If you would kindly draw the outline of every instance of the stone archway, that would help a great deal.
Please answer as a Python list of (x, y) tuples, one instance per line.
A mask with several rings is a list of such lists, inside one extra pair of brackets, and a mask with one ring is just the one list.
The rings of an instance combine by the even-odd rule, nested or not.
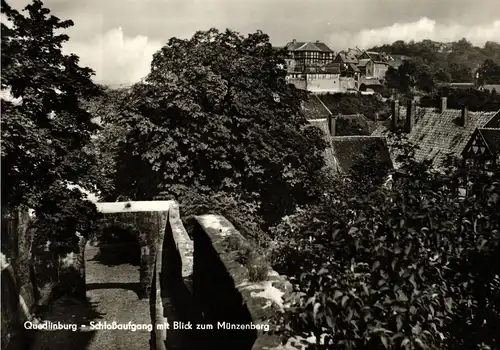
[[(138, 273), (137, 278), (140, 284), (140, 290), (138, 293), (142, 299), (147, 297), (149, 280), (148, 273), (151, 267), (148, 263), (151, 261), (150, 254), (155, 251), (155, 242), (148, 241), (146, 232), (141, 232), (133, 223), (121, 221), (124, 218), (118, 218), (114, 215), (107, 215), (100, 224), (96, 237), (94, 237), (95, 242), (93, 242), (87, 246), (86, 252), (94, 256), (91, 261), (96, 261), (109, 267), (124, 265), (131, 265), (138, 268)], [(93, 254), (89, 253), (89, 249), (94, 250)]]
[(111, 225), (117, 226), (130, 230), (135, 233), (140, 247), (140, 265), (139, 269), (140, 281), (140, 297), (145, 298), (150, 296), (152, 286), (155, 263), (155, 257), (161, 243), (161, 238), (168, 221), (168, 211), (175, 201), (140, 201), (136, 202), (124, 202), (96, 203), (97, 208), (104, 216), (102, 226)]

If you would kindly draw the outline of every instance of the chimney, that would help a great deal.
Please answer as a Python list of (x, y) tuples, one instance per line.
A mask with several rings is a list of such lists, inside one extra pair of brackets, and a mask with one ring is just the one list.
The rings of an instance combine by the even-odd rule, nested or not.
[(295, 44), (296, 43), (296, 39), (293, 39), (292, 42), (293, 43)]
[(398, 100), (394, 100), (392, 101), (391, 102), (391, 131), (396, 131), (399, 119), (399, 102)]
[(343, 115), (339, 114), (338, 116), (333, 116), (331, 113), (330, 115), (329, 121), (329, 125), (330, 135), (332, 136), (336, 136), (336, 124), (337, 118), (339, 118)]
[(447, 97), (441, 97), (440, 112), (441, 113), (443, 113), (447, 108)]
[(405, 132), (409, 134), (412, 130), (415, 124), (416, 120), (415, 121), (416, 115), (416, 104), (415, 100), (411, 99), (407, 101), (407, 107), (405, 125)]
[(465, 127), (467, 122), (468, 116), (468, 108), (465, 104), (462, 108), (461, 113), (460, 122), (460, 126)]

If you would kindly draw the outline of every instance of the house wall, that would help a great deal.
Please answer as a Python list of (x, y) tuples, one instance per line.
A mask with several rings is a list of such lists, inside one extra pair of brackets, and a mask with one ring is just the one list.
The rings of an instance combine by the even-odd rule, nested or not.
[(357, 89), (357, 86), (356, 79), (352, 77), (340, 77), (340, 90), (342, 91), (346, 91), (349, 89)]
[(293, 84), (298, 89), (306, 90), (306, 80), (302, 78), (290, 78), (288, 79), (287, 79), (289, 83)]
[(293, 58), (298, 64), (303, 64), (327, 63), (332, 61), (334, 57), (333, 56), (333, 52), (328, 52), (308, 51), (298, 51), (292, 52)]
[(307, 82), (305, 78), (288, 78), (288, 82), (293, 84), (299, 89), (307, 90), (312, 92), (319, 93), (333, 92), (337, 92), (341, 91), (340, 74), (307, 74)]
[(340, 75), (336, 75), (336, 78), (332, 79), (325, 78), (321, 79), (308, 80), (307, 85), (307, 90), (313, 92), (321, 93), (321, 92), (325, 93), (330, 92), (338, 92), (341, 90), (340, 85)]
[(366, 64), (365, 69), (365, 75), (371, 77), (373, 76), (374, 72), (373, 62), (371, 61), (370, 61)]
[(373, 75), (371, 76), (377, 77), (381, 79), (385, 78), (386, 73), (388, 69), (388, 65), (384, 64), (375, 63), (373, 66)]

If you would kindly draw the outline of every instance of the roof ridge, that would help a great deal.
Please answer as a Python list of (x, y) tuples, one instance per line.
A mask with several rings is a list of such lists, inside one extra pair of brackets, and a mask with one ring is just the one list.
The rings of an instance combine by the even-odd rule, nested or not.
[(344, 138), (358, 138), (363, 139), (361, 138), (369, 139), (367, 138), (374, 139), (382, 139), (386, 138), (382, 136), (364, 135), (344, 135), (340, 136), (331, 136), (334, 138), (339, 138), (337, 139)]
[(308, 44), (307, 42), (303, 42), (305, 43), (301, 43), (303, 44), (295, 49), (296, 50), (298, 50), (302, 48)]
[(488, 142), (485, 137), (481, 131), (482, 130), (478, 128), (477, 131), (483, 140), (483, 141), (486, 146), (486, 147), (491, 154), (495, 153), (494, 152), (493, 153)]
[(484, 127), (478, 127), (479, 130), (500, 130), (500, 128)]

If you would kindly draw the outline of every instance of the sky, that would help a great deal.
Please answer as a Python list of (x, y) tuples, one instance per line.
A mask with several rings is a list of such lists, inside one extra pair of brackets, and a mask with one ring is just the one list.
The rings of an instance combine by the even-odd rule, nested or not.
[[(73, 52), (79, 56), (81, 65), (90, 66), (95, 72), (94, 81), (109, 85), (130, 84), (137, 82), (149, 72), (152, 55), (172, 37), (189, 38), (198, 30), (206, 30), (212, 27), (223, 29), (230, 28), (244, 34), (261, 30), (270, 36), (273, 45), (283, 45), (294, 39), (301, 41), (323, 41), (335, 51), (352, 47), (364, 48), (400, 40), (418, 40), (429, 39), (446, 42), (466, 38), (474, 44), (482, 46), (486, 41), (500, 41), (500, 0), (45, 0), (44, 4), (55, 15), (62, 19), (73, 19), (75, 26), (67, 30), (70, 40), (64, 48), (66, 53)], [(29, 0), (6, 0), (10, 5), (19, 10), (27, 4)]]

